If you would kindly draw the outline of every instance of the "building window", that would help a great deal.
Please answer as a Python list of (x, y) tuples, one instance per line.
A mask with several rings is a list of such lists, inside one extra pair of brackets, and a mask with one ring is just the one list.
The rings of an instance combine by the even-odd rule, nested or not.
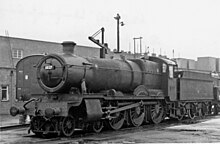
[(19, 59), (23, 58), (23, 50), (19, 49), (13, 49), (13, 55), (12, 53), (14, 59), (15, 58), (19, 58)]
[(2, 96), (2, 101), (8, 101), (9, 100), (8, 87), (9, 86), (1, 86)]

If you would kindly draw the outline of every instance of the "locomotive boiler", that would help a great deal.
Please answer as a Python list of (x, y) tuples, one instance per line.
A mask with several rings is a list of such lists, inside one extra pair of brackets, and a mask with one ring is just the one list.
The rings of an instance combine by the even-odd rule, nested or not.
[(76, 129), (81, 129), (85, 131), (92, 130), (99, 133), (105, 127), (117, 130), (125, 126), (133, 126), (137, 127), (145, 123), (151, 122), (156, 124), (161, 122), (165, 117), (176, 118), (180, 120), (184, 117), (193, 119), (197, 116), (203, 116), (209, 114), (217, 114), (217, 108), (219, 101), (219, 88), (213, 86), (213, 80), (210, 74), (192, 71), (182, 71), (178, 70), (176, 63), (171, 60), (166, 58), (149, 56), (141, 59), (110, 59), (86, 58), (74, 55), (75, 42), (63, 42), (63, 54), (50, 54), (42, 57), (36, 66), (37, 70), (37, 79), (40, 86), (45, 92), (44, 94), (34, 94), (35, 97), (26, 102), (23, 108), (12, 107), (10, 111), (12, 115), (22, 114), (31, 116), (30, 130), (37, 135), (41, 135), (55, 134), (67, 136), (72, 136)]
[(144, 85), (149, 88), (154, 89), (159, 89), (161, 86), (161, 81), (160, 77), (161, 69), (158, 63), (139, 59), (129, 60), (116, 60), (108, 59), (86, 58), (80, 57), (73, 54), (74, 43), (65, 42), (63, 44), (64, 54), (60, 55), (52, 54), (44, 57), (39, 63), (37, 69), (37, 75), (38, 81), (41, 87), (46, 91), (52, 93), (68, 93), (71, 88), (77, 88), (81, 91), (88, 92), (98, 92), (113, 89), (117, 91), (128, 92), (132, 92), (136, 87), (140, 85)]

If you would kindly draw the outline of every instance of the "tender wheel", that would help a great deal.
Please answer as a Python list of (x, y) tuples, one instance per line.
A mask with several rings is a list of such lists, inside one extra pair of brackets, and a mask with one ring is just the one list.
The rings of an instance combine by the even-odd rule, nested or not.
[(177, 118), (179, 121), (182, 120), (186, 113), (185, 107), (184, 106), (180, 106), (180, 107), (177, 112)]
[(187, 110), (187, 113), (190, 119), (194, 119), (196, 116), (196, 106), (193, 104), (191, 104), (190, 107), (191, 108)]
[(201, 107), (199, 110), (199, 115), (200, 117), (204, 117), (207, 113), (208, 111), (207, 107), (205, 103), (201, 103), (200, 106), (201, 104), (200, 108)]
[(145, 117), (145, 111), (144, 106), (138, 106), (140, 107), (136, 107), (129, 110), (129, 117), (132, 125), (136, 127), (140, 126), (143, 122)]
[(73, 135), (75, 127), (75, 121), (73, 117), (72, 116), (68, 116), (64, 118), (61, 125), (61, 130), (64, 135), (64, 136), (69, 137)]
[(97, 121), (93, 123), (92, 126), (92, 130), (97, 133), (100, 133), (104, 126), (103, 123), (103, 121)]
[(158, 102), (158, 104), (145, 107), (147, 108), (147, 113), (148, 121), (154, 123), (154, 124), (158, 124), (159, 123), (163, 120), (165, 111), (164, 107), (161, 102)]
[(123, 125), (125, 120), (125, 116), (126, 112), (124, 111), (120, 112), (117, 112), (114, 116), (114, 118), (112, 118), (108, 121), (108, 125), (111, 129), (115, 130), (119, 130)]

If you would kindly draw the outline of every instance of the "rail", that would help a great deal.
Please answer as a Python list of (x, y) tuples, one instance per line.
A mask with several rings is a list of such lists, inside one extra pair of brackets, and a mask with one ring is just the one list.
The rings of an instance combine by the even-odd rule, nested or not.
[(0, 131), (4, 131), (17, 129), (29, 127), (31, 125), (29, 124), (20, 124), (16, 125), (4, 126), (0, 127)]

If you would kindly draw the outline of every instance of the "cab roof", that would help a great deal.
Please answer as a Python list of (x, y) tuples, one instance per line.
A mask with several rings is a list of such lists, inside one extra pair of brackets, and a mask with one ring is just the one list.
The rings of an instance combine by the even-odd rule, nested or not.
[(170, 59), (161, 57), (149, 56), (149, 60), (160, 63), (164, 63), (168, 65), (178, 66), (176, 65), (178, 64), (174, 61)]

